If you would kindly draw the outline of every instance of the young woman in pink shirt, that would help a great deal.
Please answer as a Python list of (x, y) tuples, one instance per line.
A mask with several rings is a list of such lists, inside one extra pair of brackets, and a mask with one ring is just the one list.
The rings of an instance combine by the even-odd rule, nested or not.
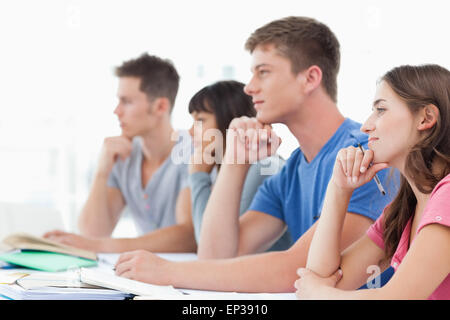
[[(361, 129), (369, 135), (369, 151), (353, 147), (343, 149), (338, 153), (331, 181), (328, 186), (321, 216), (310, 247), (306, 267), (298, 269), (299, 278), (295, 283), (297, 297), (301, 299), (450, 299), (450, 71), (437, 65), (399, 66), (385, 74), (378, 83), (372, 113)], [(383, 214), (369, 229), (366, 234), (343, 252), (339, 251), (342, 226), (348, 203), (354, 189), (372, 180), (378, 171), (389, 166), (396, 168), (401, 172), (401, 185), (397, 196), (384, 210)], [(370, 289), (356, 290), (369, 279), (374, 270), (382, 271), (390, 265), (395, 269), (394, 275), (382, 288), (369, 286)]]

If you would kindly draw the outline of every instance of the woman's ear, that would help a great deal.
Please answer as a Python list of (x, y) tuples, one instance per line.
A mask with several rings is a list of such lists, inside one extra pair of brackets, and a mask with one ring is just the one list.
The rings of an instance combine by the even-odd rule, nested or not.
[(436, 106), (432, 104), (427, 104), (422, 110), (420, 116), (420, 122), (418, 126), (418, 130), (420, 131), (427, 130), (433, 127), (436, 123), (439, 116), (439, 110)]

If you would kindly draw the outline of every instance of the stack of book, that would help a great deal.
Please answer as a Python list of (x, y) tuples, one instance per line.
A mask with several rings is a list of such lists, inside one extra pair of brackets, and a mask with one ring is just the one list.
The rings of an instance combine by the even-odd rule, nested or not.
[(2, 241), (13, 250), (0, 255), (0, 260), (6, 262), (8, 266), (4, 265), (0, 271), (0, 294), (8, 299), (21, 300), (92, 300), (121, 300), (140, 296), (153, 297), (157, 299), (169, 299), (179, 297), (184, 294), (180, 291), (175, 289), (171, 286), (163, 286), (153, 285), (116, 276), (112, 266), (98, 261), (96, 253), (64, 245), (42, 238), (21, 233), (9, 236)]

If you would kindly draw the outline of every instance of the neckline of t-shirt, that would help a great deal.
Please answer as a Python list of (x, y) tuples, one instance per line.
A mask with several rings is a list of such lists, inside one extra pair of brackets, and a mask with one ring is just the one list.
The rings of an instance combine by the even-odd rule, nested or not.
[[(328, 149), (331, 144), (334, 144), (335, 140), (339, 138), (343, 133), (346, 127), (348, 127), (351, 122), (351, 119), (345, 117), (344, 121), (338, 128), (330, 138), (322, 147), (317, 154), (312, 160), (311, 162), (308, 162), (302, 151), (302, 154), (303, 160), (306, 164), (306, 166), (312, 166), (315, 162), (319, 161), (315, 159), (322, 158), (322, 154), (327, 152)], [(301, 147), (300, 145), (300, 149), (301, 151)]]
[(140, 181), (139, 185), (142, 193), (145, 193), (150, 187), (153, 181), (162, 173), (164, 168), (168, 166), (171, 163), (172, 155), (174, 151), (175, 147), (183, 141), (183, 135), (181, 131), (178, 131), (178, 140), (173, 146), (171, 150), (169, 155), (157, 169), (150, 178), (146, 185), (145, 184), (145, 188), (142, 187), (142, 161), (144, 157), (142, 150), (141, 140), (140, 142), (139, 140), (138, 148), (139, 148), (138, 152), (137, 167), (139, 175), (139, 181)]

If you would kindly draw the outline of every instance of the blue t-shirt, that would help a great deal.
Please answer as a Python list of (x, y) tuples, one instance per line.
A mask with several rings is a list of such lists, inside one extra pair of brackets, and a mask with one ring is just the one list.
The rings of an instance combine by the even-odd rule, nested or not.
[[(300, 148), (294, 151), (286, 163), (281, 172), (265, 180), (258, 190), (248, 210), (262, 212), (277, 217), (287, 224), (290, 233), (293, 241), (297, 241), (299, 237), (311, 227), (320, 216), (327, 187), (332, 174), (338, 150), (352, 145), (356, 147), (358, 142), (367, 150), (368, 136), (360, 131), (361, 124), (346, 118), (343, 123), (309, 164), (305, 158)], [(373, 220), (377, 219), (386, 205), (391, 202), (399, 185), (393, 186), (394, 192), (390, 190), (387, 181), (390, 169), (385, 169), (377, 173), (383, 186), (387, 193), (384, 197), (380, 192), (374, 180), (356, 189), (353, 194), (347, 211), (365, 216)]]

